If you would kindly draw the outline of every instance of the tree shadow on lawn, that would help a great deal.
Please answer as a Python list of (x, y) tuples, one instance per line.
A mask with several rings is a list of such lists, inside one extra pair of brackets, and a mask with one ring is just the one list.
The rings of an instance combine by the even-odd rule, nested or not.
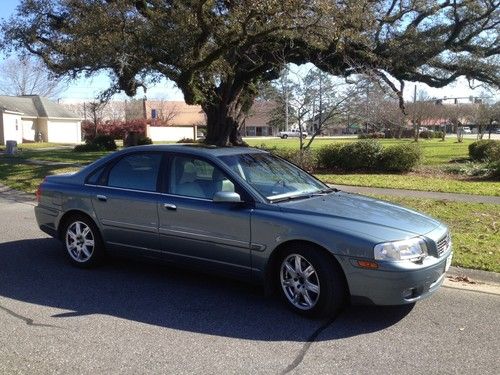
[[(58, 319), (70, 319), (75, 316), (101, 314), (173, 329), (212, 335), (253, 340), (306, 342), (317, 329), (325, 325), (325, 321), (306, 319), (288, 310), (275, 298), (265, 297), (261, 288), (236, 281), (155, 264), (114, 258), (105, 265), (91, 270), (83, 270), (71, 266), (66, 259), (62, 246), (57, 240), (46, 238), (0, 243), (0, 296), (33, 304), (67, 310), (51, 317)], [(354, 336), (382, 330), (400, 321), (412, 310), (413, 305), (398, 307), (348, 307), (338, 316), (333, 325), (334, 329), (329, 329), (319, 336), (319, 340), (330, 340)], [(22, 315), (22, 311), (15, 312)]]

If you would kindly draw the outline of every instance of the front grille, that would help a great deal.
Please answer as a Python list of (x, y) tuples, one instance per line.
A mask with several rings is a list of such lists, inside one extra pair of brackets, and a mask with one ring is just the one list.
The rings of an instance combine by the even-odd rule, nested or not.
[(446, 235), (437, 242), (437, 246), (438, 256), (442, 256), (446, 251), (449, 247), (451, 240), (450, 234), (448, 232)]

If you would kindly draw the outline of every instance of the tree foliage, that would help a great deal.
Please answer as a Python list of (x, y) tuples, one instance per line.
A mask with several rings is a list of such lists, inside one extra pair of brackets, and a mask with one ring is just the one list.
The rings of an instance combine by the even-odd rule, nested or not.
[[(146, 85), (148, 80), (163, 77), (173, 80), (182, 91), (188, 104), (200, 104), (207, 115), (207, 142), (221, 145), (240, 144), (239, 128), (256, 95), (258, 82), (276, 79), (285, 64), (291, 62), (299, 64), (311, 62), (321, 69), (336, 75), (370, 72), (383, 80), (397, 92), (402, 106), (403, 80), (424, 82), (435, 87), (442, 87), (461, 76), (499, 86), (498, 40), (499, 0), (346, 0), (342, 1), (320, 0), (175, 0), (23, 0), (16, 15), (4, 24), (4, 44), (25, 49), (41, 57), (56, 74), (89, 74), (106, 69), (114, 80), (113, 90), (123, 90), (129, 95), (134, 95), (138, 87)], [(388, 76), (399, 80), (399, 88)]]

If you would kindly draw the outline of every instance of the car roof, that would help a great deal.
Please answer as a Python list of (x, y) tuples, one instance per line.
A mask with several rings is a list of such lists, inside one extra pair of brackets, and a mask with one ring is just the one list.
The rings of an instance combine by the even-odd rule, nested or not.
[(177, 152), (203, 156), (206, 155), (217, 157), (222, 156), (253, 153), (267, 153), (267, 151), (251, 147), (223, 147), (201, 144), (166, 144), (162, 145), (149, 145), (129, 147), (122, 150), (121, 152), (154, 151), (169, 152)]
[(84, 167), (73, 175), (74, 179), (83, 183), (83, 180), (93, 171), (99, 168), (120, 155), (124, 155), (135, 152), (147, 151), (166, 152), (176, 152), (198, 156), (203, 156), (214, 157), (253, 153), (256, 154), (258, 153), (265, 154), (269, 152), (251, 147), (220, 147), (202, 144), (196, 144), (174, 144), (152, 145), (146, 145), (129, 147), (109, 154)]

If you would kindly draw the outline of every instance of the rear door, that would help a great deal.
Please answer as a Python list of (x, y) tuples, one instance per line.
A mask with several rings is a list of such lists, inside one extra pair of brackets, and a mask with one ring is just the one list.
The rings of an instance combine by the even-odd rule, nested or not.
[(219, 191), (234, 191), (238, 192), (236, 186), (219, 167), (202, 158), (178, 154), (170, 157), (165, 169), (165, 193), (158, 204), (160, 243), (162, 250), (171, 257), (178, 261), (240, 276), (249, 276), (251, 264), (250, 251), (250, 220), (251, 206), (240, 203), (215, 203), (212, 199), (214, 194)]
[(156, 152), (142, 152), (125, 155), (105, 171), (100, 183), (92, 186), (92, 203), (102, 229), (104, 239), (108, 246), (116, 246), (139, 250), (151, 249), (158, 250), (159, 246), (158, 223), (158, 214), (157, 210), (159, 198), (158, 187), (158, 176), (162, 159), (162, 153)]

